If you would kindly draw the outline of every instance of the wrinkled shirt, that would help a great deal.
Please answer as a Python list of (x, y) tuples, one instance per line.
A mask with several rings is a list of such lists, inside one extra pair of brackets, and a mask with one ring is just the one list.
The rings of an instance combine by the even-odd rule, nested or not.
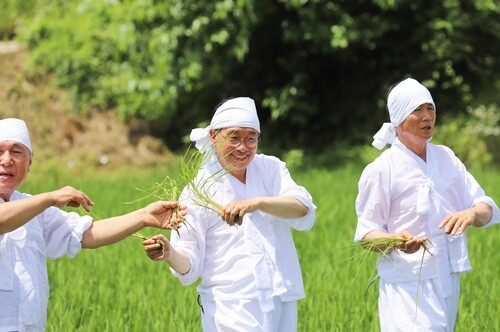
[[(55, 259), (65, 256), (74, 257), (81, 249), (81, 241), (83, 234), (92, 224), (92, 218), (88, 216), (81, 216), (73, 212), (65, 212), (55, 207), (49, 207), (45, 211), (14, 231), (0, 235), (0, 331), (43, 331), (46, 323), (49, 289), (46, 262), (47, 259)], [(16, 191), (12, 194), (11, 201), (22, 199), (30, 196)], [(0, 199), (0, 204), (5, 202)]]
[(452, 272), (465, 272), (471, 270), (465, 232), (461, 235), (450, 236), (437, 226), (450, 214), (472, 207), (478, 203), (485, 203), (493, 208), (492, 218), (483, 228), (500, 222), (500, 211), (491, 197), (486, 196), (484, 191), (462, 163), (448, 147), (427, 143), (426, 163), (397, 139), (390, 149), (386, 150), (372, 163), (365, 168), (358, 183), (359, 191), (356, 201), (356, 210), (358, 218), (355, 240), (361, 240), (369, 231), (377, 230), (389, 233), (398, 233), (406, 230), (414, 236), (427, 237), (431, 243), (430, 253), (423, 254), (422, 246), (416, 253), (408, 254), (395, 250), (386, 255), (380, 255), (377, 264), (379, 275), (386, 282), (405, 282), (440, 277), (444, 296), (450, 293), (445, 278)]
[(179, 235), (175, 232), (171, 232), (171, 244), (175, 249), (184, 251), (191, 259), (191, 270), (185, 274), (179, 274), (172, 270), (184, 285), (189, 285), (201, 278), (201, 283), (197, 288), (200, 295), (211, 300), (259, 299), (264, 313), (273, 310), (272, 296), (278, 296), (284, 301), (298, 300), (305, 296), (301, 271), (298, 258), (290, 230), (308, 231), (314, 224), (316, 208), (309, 193), (304, 187), (297, 185), (291, 177), (285, 163), (274, 157), (258, 154), (248, 166), (245, 185), (229, 174), (220, 177), (212, 176), (221, 170), (220, 164), (216, 162), (198, 172), (197, 179), (216, 179), (210, 186), (211, 199), (223, 206), (233, 200), (241, 200), (254, 197), (292, 195), (308, 208), (308, 212), (305, 216), (294, 219), (284, 219), (259, 211), (245, 214), (241, 226), (230, 226), (223, 221), (218, 213), (194, 204), (188, 191), (184, 189), (180, 201), (188, 205), (188, 213), (185, 226), (179, 230)]

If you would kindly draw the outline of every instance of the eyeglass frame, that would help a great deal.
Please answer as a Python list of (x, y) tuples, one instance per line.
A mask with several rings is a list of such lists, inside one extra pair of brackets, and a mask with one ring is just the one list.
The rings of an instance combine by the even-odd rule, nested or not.
[[(260, 134), (255, 138), (254, 137), (240, 138), (235, 136), (229, 137), (227, 137), (223, 134), (222, 134), (221, 130), (217, 130), (216, 134), (220, 134), (223, 138), (227, 146), (231, 147), (232, 148), (236, 148), (242, 144), (249, 148), (254, 148), (257, 146), (261, 139)], [(231, 141), (233, 139), (237, 139), (237, 143), (235, 144), (230, 143), (230, 139)], [(249, 145), (248, 140), (255, 139), (255, 144), (254, 142)]]

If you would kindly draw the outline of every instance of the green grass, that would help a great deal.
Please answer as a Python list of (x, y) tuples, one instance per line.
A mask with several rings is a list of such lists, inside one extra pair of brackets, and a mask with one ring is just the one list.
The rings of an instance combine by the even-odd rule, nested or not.
[[(96, 250), (84, 250), (74, 259), (65, 258), (48, 262), (51, 293), (47, 331), (201, 331), (201, 326), (195, 286), (183, 287), (171, 274), (166, 264), (152, 262), (145, 255), (139, 238), (131, 237), (119, 243)], [(377, 307), (378, 287), (375, 283), (367, 290), (368, 283), (375, 271), (375, 253), (362, 263), (346, 259), (357, 253), (352, 244), (356, 223), (354, 204), (361, 167), (346, 166), (336, 170), (312, 169), (294, 173), (296, 181), (309, 189), (318, 208), (316, 224), (310, 232), (293, 232), (302, 268), (307, 297), (299, 302), (299, 331), (379, 331)], [(470, 229), (469, 234), (470, 257), (475, 270), (462, 277), (460, 307), (455, 332), (476, 331), (500, 331), (498, 316), (500, 309), (500, 271), (499, 256), (496, 243), (500, 237), (500, 225), (485, 229)], [(39, 172), (33, 169), (23, 190), (34, 193), (68, 184), (79, 188), (88, 193), (95, 203), (93, 214), (99, 218), (125, 213), (148, 202), (123, 203), (139, 199), (144, 194), (134, 188), (146, 189), (163, 180), (166, 175), (175, 175), (174, 168), (159, 167), (154, 169), (80, 174), (72, 174), (68, 171), (46, 170)], [(496, 201), (500, 203), (500, 175), (496, 170), (473, 173), (484, 188)]]

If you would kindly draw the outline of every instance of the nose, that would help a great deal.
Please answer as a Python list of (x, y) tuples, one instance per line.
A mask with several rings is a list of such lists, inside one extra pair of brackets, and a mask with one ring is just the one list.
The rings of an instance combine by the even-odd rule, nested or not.
[(4, 151), (6, 152), (1, 153), (0, 158), (0, 163), (5, 166), (9, 166), (13, 164), (13, 159), (11, 155), (8, 151)]
[(234, 148), (240, 151), (244, 151), (248, 149), (248, 147), (245, 140), (240, 140), (238, 144), (238, 145)]

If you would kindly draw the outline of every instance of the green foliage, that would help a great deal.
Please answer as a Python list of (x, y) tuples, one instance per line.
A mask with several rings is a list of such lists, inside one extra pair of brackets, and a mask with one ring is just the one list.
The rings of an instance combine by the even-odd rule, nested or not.
[(221, 1), (213, 3), (174, 1), (163, 2), (149, 1), (111, 1), (88, 0), (65, 2), (53, 7), (46, 15), (41, 16), (26, 30), (24, 35), (33, 51), (33, 61), (42, 65), (59, 77), (62, 85), (71, 89), (84, 104), (100, 108), (116, 107), (123, 119), (136, 116), (152, 120), (161, 120), (167, 126), (178, 127), (173, 121), (192, 111), (175, 108), (180, 100), (194, 91), (201, 91), (202, 83), (221, 79), (219, 67), (212, 67), (213, 59), (220, 56), (240, 62), (248, 48), (248, 23), (253, 16), (249, 12), (251, 5), (244, 2)]
[[(210, 118), (213, 104), (228, 96), (247, 95), (256, 99), (263, 128), (268, 133), (270, 150), (296, 148), (312, 151), (323, 151), (339, 140), (350, 144), (367, 143), (380, 124), (386, 119), (385, 98), (389, 85), (407, 76), (421, 80), (430, 88), (443, 114), (465, 109), (468, 105), (499, 103), (500, 76), (499, 72), (500, 34), (499, 5), (493, 0), (402, 1), (389, 0), (351, 1), (292, 0), (274, 1), (222, 0), (207, 2), (188, 0), (155, 1), (151, 0), (104, 1), (100, 0), (57, 1), (34, 18), (22, 34), (33, 50), (33, 60), (56, 74), (62, 84), (73, 91), (83, 104), (101, 108), (115, 108), (124, 119), (135, 116), (148, 119), (156, 133), (164, 137), (173, 149), (181, 147), (182, 139), (197, 124)], [(327, 144), (310, 144), (312, 138)]]
[(40, 2), (39, 0), (0, 0), (0, 41), (5, 40), (10, 40), (16, 36), (17, 32), (19, 26), (26, 23), (25, 21), (27, 17), (33, 16), (37, 9)]
[(448, 116), (443, 120), (444, 124), (438, 124), (436, 128), (436, 134), (433, 139), (433, 143), (449, 146), (455, 153), (468, 167), (481, 168), (491, 165), (493, 161), (497, 164), (500, 160), (500, 113), (497, 106), (493, 104), (488, 106), (482, 105), (476, 108), (469, 107), (467, 110), (468, 115), (460, 115), (452, 117)]

